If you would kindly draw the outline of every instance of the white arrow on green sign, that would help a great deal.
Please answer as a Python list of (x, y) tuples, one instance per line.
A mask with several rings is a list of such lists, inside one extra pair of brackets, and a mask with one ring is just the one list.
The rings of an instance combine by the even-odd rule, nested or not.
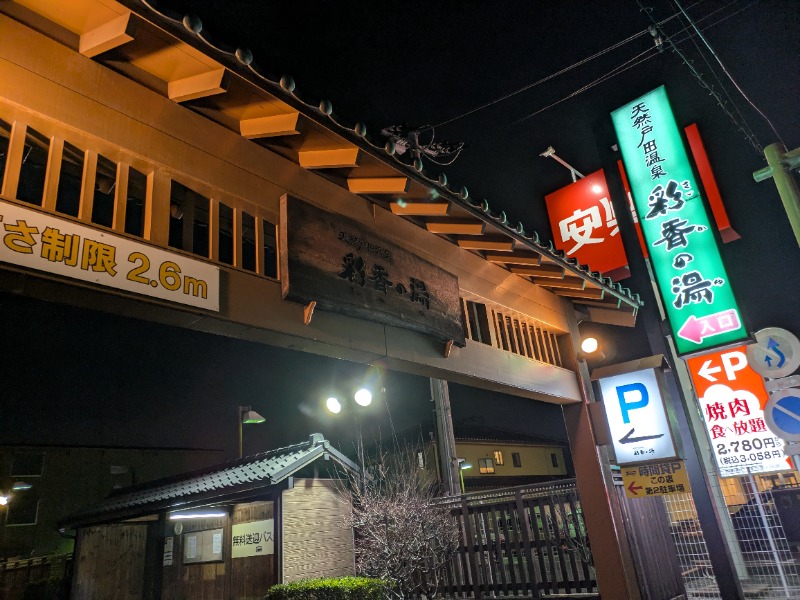
[(666, 94), (662, 86), (612, 112), (612, 118), (644, 237), (647, 243), (661, 297), (667, 313), (678, 353), (686, 354), (745, 339), (747, 335), (696, 181)]

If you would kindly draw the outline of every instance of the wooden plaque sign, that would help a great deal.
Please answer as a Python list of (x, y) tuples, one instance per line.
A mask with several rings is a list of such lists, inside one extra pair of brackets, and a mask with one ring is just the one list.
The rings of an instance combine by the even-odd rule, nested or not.
[(296, 199), (284, 196), (281, 201), (280, 227), (282, 295), (285, 299), (307, 304), (315, 300), (316, 307), (368, 320), (411, 329), (432, 335), (443, 341), (452, 340), (458, 347), (465, 344), (460, 297), (457, 277), (425, 260), (382, 239), (363, 225), (340, 215), (333, 214)]

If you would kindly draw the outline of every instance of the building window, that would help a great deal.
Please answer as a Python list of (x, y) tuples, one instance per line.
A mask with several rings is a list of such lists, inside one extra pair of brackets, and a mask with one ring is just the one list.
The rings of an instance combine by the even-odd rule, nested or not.
[(37, 516), (39, 503), (39, 499), (33, 489), (14, 495), (7, 506), (6, 526), (36, 525), (37, 521)]
[(494, 451), (494, 460), (495, 464), (502, 466), (504, 464), (503, 459), (503, 455), (502, 451)]
[(559, 467), (558, 455), (555, 453), (551, 453), (550, 458), (551, 456), (551, 461), (552, 465), (555, 469)]
[(479, 472), (482, 474), (494, 474), (495, 472), (493, 459), (489, 458), (483, 458), (479, 460)]
[(43, 470), (44, 454), (33, 452), (22, 452), (14, 455), (10, 474), (11, 477), (38, 477), (42, 475)]
[(512, 458), (513, 466), (517, 468), (521, 468), (521, 457), (519, 453), (512, 453)]
[(42, 206), (43, 195), (50, 143), (50, 139), (32, 128), (28, 127), (26, 131), (25, 145), (17, 192), (17, 199), (32, 204)]

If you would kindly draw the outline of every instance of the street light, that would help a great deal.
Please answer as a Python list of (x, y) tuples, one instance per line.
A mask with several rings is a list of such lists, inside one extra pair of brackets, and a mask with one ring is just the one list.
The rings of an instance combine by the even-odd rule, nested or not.
[(266, 419), (256, 411), (252, 410), (252, 406), (238, 406), (238, 450), (239, 458), (242, 458), (243, 454), (243, 424), (254, 424), (263, 423)]
[(372, 394), (369, 390), (365, 388), (361, 388), (355, 392), (354, 398), (355, 402), (361, 406), (365, 407), (370, 405), (372, 401)]

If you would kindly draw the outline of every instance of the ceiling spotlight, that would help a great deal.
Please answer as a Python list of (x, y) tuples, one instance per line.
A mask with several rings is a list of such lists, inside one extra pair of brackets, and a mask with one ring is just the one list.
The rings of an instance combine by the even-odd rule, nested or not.
[(336, 414), (340, 412), (342, 408), (341, 404), (337, 398), (333, 397), (329, 397), (326, 401), (326, 406), (329, 411)]
[(590, 354), (594, 352), (598, 349), (598, 342), (596, 338), (592, 337), (587, 337), (582, 340), (581, 345), (581, 349), (585, 354)]

